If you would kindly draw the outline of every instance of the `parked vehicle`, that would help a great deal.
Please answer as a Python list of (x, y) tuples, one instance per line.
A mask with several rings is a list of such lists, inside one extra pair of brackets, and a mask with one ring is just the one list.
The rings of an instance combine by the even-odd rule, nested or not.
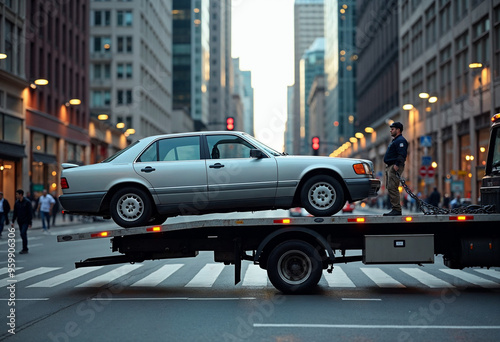
[(380, 181), (374, 177), (373, 163), (369, 160), (305, 156), (292, 156), (277, 152), (246, 133), (222, 131), (218, 132), (198, 132), (153, 136), (139, 140), (100, 163), (84, 166), (62, 164), (61, 185), (63, 193), (59, 200), (67, 213), (111, 217), (119, 225), (126, 228), (148, 224), (161, 224), (170, 216), (236, 211), (247, 211), (277, 209), (287, 209), (297, 206), (303, 207), (313, 216), (330, 216), (340, 211), (346, 201), (356, 201), (376, 194), (380, 186)]

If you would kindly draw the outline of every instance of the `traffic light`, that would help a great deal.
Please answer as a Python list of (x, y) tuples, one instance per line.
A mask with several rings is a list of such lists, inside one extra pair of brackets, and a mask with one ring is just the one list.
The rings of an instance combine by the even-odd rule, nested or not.
[(316, 136), (312, 138), (312, 148), (315, 154), (317, 154), (320, 147), (320, 141), (319, 137)]
[(227, 117), (226, 120), (226, 129), (232, 131), (230, 130), (234, 130), (234, 118), (232, 117)]

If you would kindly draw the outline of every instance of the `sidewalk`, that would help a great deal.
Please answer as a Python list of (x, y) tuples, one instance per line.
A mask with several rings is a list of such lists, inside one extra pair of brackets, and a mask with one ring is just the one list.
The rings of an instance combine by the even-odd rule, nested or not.
[[(75, 225), (79, 225), (93, 222), (91, 217), (87, 219), (82, 220), (82, 216), (73, 216), (72, 221), (68, 215), (64, 216), (59, 213), (56, 217), (54, 226), (52, 223), (52, 216), (50, 222), (50, 226), (51, 230), (55, 227), (61, 227)], [(31, 229), (42, 229), (43, 227), (42, 220), (38, 217), (34, 217), (32, 221), (32, 225)]]

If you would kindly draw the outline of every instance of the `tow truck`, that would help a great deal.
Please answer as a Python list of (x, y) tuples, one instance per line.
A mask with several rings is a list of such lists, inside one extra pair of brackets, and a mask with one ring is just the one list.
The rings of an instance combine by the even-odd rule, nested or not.
[(240, 283), (242, 261), (254, 262), (266, 271), (273, 286), (285, 294), (307, 293), (317, 285), (324, 269), (331, 272), (335, 264), (360, 261), (366, 264), (419, 264), (434, 263), (435, 256), (442, 255), (445, 265), (450, 268), (461, 269), (467, 267), (500, 267), (500, 113), (492, 118), (491, 134), (485, 176), (482, 181), (481, 198), (490, 213), (478, 213), (476, 205), (472, 210), (450, 211), (445, 214), (441, 210), (436, 214), (389, 216), (367, 215), (341, 215), (328, 217), (257, 218), (200, 220), (155, 226), (149, 226), (60, 235), (56, 238), (60, 242), (77, 241), (110, 238), (112, 251), (120, 254), (82, 260), (75, 263), (76, 268), (124, 263), (134, 263), (149, 260), (196, 257), (200, 251), (213, 251), (214, 261), (235, 266), (235, 284)]

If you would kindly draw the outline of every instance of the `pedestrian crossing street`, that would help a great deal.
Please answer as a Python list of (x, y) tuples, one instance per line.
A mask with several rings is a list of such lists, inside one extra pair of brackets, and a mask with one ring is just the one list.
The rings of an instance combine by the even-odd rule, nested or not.
[[(233, 284), (234, 267), (224, 265), (220, 263), (209, 263), (196, 270), (181, 263), (167, 264), (151, 270), (143, 271), (145, 264), (128, 264), (120, 266), (103, 266), (89, 267), (67, 270), (60, 267), (42, 267), (26, 270), (22, 268), (17, 268), (15, 278), (9, 278), (7, 268), (0, 268), (0, 288), (5, 288), (15, 279), (16, 287), (27, 288), (54, 288), (60, 286), (80, 288), (98, 288), (108, 284), (125, 282), (125, 286), (136, 287), (146, 287), (179, 286), (180, 281), (185, 288), (207, 288)], [(427, 270), (420, 267), (393, 267), (389, 268), (371, 267), (353, 267), (335, 266), (332, 273), (324, 272), (319, 285), (334, 288), (374, 287), (402, 289), (409, 287), (421, 286), (429, 288), (473, 287), (495, 289), (500, 288), (500, 271), (493, 269), (472, 269), (462, 270), (431, 268)], [(266, 271), (255, 264), (243, 265), (242, 282), (236, 286), (248, 287), (271, 287)], [(127, 280), (119, 279), (126, 276)]]

